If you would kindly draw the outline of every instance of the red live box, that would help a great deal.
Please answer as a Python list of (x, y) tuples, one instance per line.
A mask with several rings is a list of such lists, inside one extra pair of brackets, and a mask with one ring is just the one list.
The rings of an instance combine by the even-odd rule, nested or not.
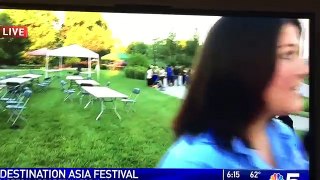
[(27, 38), (28, 36), (28, 28), (25, 26), (0, 26), (0, 37), (3, 38)]

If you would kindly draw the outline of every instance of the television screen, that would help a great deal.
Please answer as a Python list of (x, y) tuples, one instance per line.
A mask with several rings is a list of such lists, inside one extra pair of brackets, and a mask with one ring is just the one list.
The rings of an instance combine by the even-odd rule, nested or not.
[(309, 59), (309, 18), (239, 17), (193, 15), (58, 11), (2, 9), (0, 13), (1, 36), (0, 43), (0, 145), (1, 167), (69, 167), (150, 168), (154, 167), (177, 168), (293, 169), (308, 169), (309, 93), (308, 63)]

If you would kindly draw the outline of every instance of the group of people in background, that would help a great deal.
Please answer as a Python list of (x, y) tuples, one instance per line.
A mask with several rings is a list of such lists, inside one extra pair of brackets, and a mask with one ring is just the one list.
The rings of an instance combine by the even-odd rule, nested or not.
[[(190, 81), (191, 71), (191, 69), (189, 68), (180, 67), (176, 66), (172, 66), (168, 65), (167, 67), (160, 67), (151, 65), (148, 69), (147, 72), (146, 81), (147, 79), (147, 85), (151, 87), (158, 86), (164, 86), (164, 82), (166, 78), (168, 86), (172, 86), (176, 85), (178, 86), (183, 85), (181, 86), (188, 85)], [(182, 80), (179, 79), (179, 76), (181, 76)]]

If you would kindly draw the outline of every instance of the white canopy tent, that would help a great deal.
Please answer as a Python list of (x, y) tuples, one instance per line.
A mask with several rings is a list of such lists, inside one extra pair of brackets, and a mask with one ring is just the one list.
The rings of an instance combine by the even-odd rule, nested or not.
[[(78, 45), (71, 45), (63, 47), (48, 51), (47, 56), (47, 57), (52, 56), (60, 57), (60, 63), (62, 63), (62, 57), (73, 57), (88, 58), (88, 76), (91, 77), (91, 61), (94, 57), (95, 59), (99, 59), (99, 55), (99, 54), (96, 53), (90, 50)], [(99, 60), (97, 62), (97, 64), (98, 68), (96, 68), (98, 72), (100, 70), (99, 65), (100, 67)], [(47, 62), (48, 64), (48, 61)]]

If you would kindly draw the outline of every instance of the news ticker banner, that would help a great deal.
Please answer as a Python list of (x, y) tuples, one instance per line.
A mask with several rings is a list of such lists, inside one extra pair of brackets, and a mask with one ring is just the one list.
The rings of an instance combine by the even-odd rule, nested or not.
[(27, 38), (28, 36), (28, 30), (27, 26), (0, 26), (0, 38)]
[(0, 168), (0, 179), (127, 179), (150, 180), (197, 180), (202, 179), (225, 180), (233, 180), (231, 179), (243, 180), (309, 180), (309, 170), (300, 171), (264, 170), (234, 170), (202, 169), (155, 169), (151, 168), (127, 169), (93, 168)]

